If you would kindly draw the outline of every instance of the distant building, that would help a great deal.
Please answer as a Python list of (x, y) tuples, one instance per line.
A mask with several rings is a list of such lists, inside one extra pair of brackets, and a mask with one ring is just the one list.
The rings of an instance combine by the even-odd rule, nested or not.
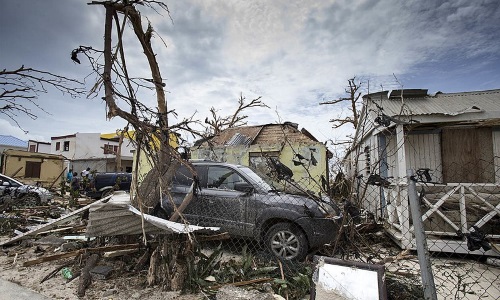
[(61, 155), (57, 155), (45, 153), (35, 153), (23, 150), (14, 150), (10, 149), (3, 152), (0, 172), (8, 176), (19, 179), (24, 182), (39, 183), (46, 187), (58, 183), (56, 182), (64, 177), (64, 157)]
[(40, 153), (51, 153), (51, 143), (47, 142), (42, 142), (33, 140), (29, 140), (28, 143), (28, 150), (29, 152)]
[(17, 138), (10, 135), (0, 135), (0, 153), (7, 149), (18, 150), (27, 150), (28, 144), (29, 143), (25, 141)]
[(76, 133), (70, 135), (51, 137), (51, 153), (63, 155), (71, 162), (68, 168), (72, 169), (76, 172), (80, 172), (88, 167), (99, 172), (131, 172), (134, 149), (129, 139), (125, 138), (122, 144), (120, 153), (121, 157), (121, 169), (117, 171), (116, 156), (119, 146), (119, 136), (99, 133)]

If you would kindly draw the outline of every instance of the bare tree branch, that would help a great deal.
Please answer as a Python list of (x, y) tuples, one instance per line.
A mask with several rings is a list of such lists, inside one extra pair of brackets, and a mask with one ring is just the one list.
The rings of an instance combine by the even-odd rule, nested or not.
[(360, 89), (362, 85), (362, 82), (356, 80), (356, 76), (348, 80), (348, 85), (345, 89), (345, 91), (348, 95), (348, 97), (342, 97), (338, 99), (334, 100), (327, 101), (319, 103), (321, 105), (346, 105), (349, 111), (349, 115), (345, 117), (337, 116), (329, 121), (334, 124), (331, 126), (335, 129), (339, 128), (345, 125), (351, 124), (355, 130), (359, 125), (359, 119), (361, 111), (359, 107), (360, 105), (359, 101), (361, 98), (361, 94)]
[(69, 78), (49, 72), (31, 68), (27, 68), (24, 65), (16, 69), (12, 70), (4, 69), (0, 71), (0, 113), (5, 115), (12, 120), (22, 129), (16, 119), (21, 115), (25, 115), (33, 119), (37, 119), (37, 114), (28, 106), (33, 106), (38, 110), (48, 113), (45, 109), (38, 104), (36, 100), (41, 93), (48, 93), (48, 87), (57, 89), (65, 95), (68, 95), (73, 98), (77, 97), (84, 93), (82, 83), (74, 79)]
[(248, 103), (245, 103), (245, 98), (241, 93), (238, 102), (238, 106), (234, 113), (230, 115), (222, 117), (217, 115), (217, 111), (213, 106), (210, 110), (211, 115), (211, 119), (206, 118), (205, 123), (209, 125), (208, 134), (213, 136), (218, 134), (225, 129), (234, 127), (239, 126), (243, 126), (247, 124), (244, 120), (249, 117), (246, 115), (241, 115), (243, 111), (249, 108), (254, 107), (263, 107), (270, 108), (266, 104), (261, 101), (261, 97), (252, 100)]

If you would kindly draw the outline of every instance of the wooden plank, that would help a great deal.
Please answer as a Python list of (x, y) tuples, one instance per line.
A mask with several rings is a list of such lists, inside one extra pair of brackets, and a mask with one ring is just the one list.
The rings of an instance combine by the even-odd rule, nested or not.
[(500, 209), (500, 204), (498, 204), (496, 208), (496, 210), (493, 210), (491, 211), (482, 218), (476, 222), (473, 226), (478, 226), (476, 227), (480, 228), (489, 221), (497, 214), (497, 210)]
[(126, 255), (138, 252), (139, 249), (124, 249), (122, 250), (118, 250), (106, 252), (103, 255), (104, 258), (111, 258)]
[(48, 256), (41, 257), (36, 259), (24, 262), (23, 265), (25, 267), (30, 266), (41, 263), (51, 261), (67, 258), (74, 257), (79, 255), (84, 252), (81, 250), (75, 250), (77, 251), (67, 252), (65, 253)]
[[(456, 231), (460, 230), (458, 229), (460, 228), (453, 223), (455, 222), (453, 222), (447, 217), (439, 210), (436, 210), (436, 213), (447, 223), (455, 229), (455, 233), (454, 233), (456, 236)], [(424, 202), (431, 207), (433, 206), (424, 196)], [(412, 225), (412, 229), (413, 231), (413, 227)], [(423, 219), (422, 222), (424, 221)]]
[(471, 193), (472, 194), (480, 200), (487, 206), (491, 209), (495, 211), (496, 211), (496, 213), (500, 215), (500, 209), (499, 211), (498, 207), (499, 206), (495, 207), (485, 199), (478, 194), (472, 187), (467, 187), (467, 188)]
[(433, 213), (437, 210), (438, 210), (441, 205), (453, 194), (459, 189), (460, 185), (458, 185), (452, 189), (448, 192), (430, 209), (422, 216), (422, 221), (424, 221)]
[(93, 253), (103, 252), (110, 251), (115, 251), (129, 249), (139, 249), (141, 245), (137, 244), (126, 244), (122, 245), (116, 245), (100, 247), (94, 248), (82, 249), (70, 252), (41, 257), (36, 259), (24, 262), (23, 265), (25, 267), (45, 262), (57, 260), (72, 257), (74, 257), (86, 252)]
[(460, 215), (460, 225), (461, 231), (462, 233), (466, 233), (467, 229), (467, 216), (465, 192), (465, 187), (463, 186), (461, 186), (460, 191), (459, 203)]

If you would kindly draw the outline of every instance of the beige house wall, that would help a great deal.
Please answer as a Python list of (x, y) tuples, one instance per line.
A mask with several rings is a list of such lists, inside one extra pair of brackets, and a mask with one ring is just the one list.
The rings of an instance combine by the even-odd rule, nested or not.
[[(39, 182), (43, 185), (52, 184), (59, 176), (64, 177), (65, 174), (62, 174), (64, 169), (64, 156), (41, 153), (36, 153), (18, 150), (7, 150), (3, 152), (3, 157), (2, 174), (19, 179), (26, 183), (35, 182)], [(40, 174), (40, 178), (30, 178), (26, 177), (26, 162), (41, 162)]]

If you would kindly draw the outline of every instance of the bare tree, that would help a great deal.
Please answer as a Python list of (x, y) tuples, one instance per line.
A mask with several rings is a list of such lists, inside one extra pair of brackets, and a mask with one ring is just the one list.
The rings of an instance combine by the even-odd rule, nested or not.
[(239, 126), (243, 126), (248, 123), (244, 120), (249, 117), (246, 115), (242, 115), (243, 111), (253, 107), (263, 107), (270, 108), (266, 104), (261, 101), (261, 97), (252, 100), (248, 103), (245, 103), (246, 98), (241, 94), (238, 100), (238, 107), (232, 115), (225, 116), (223, 117), (218, 115), (218, 111), (213, 106), (210, 110), (211, 115), (211, 119), (207, 117), (204, 122), (208, 125), (208, 133), (210, 136), (214, 136), (218, 134), (222, 131), (226, 129)]
[(49, 72), (26, 67), (24, 65), (16, 69), (10, 70), (4, 69), (0, 71), (0, 113), (5, 115), (10, 119), (16, 123), (18, 127), (22, 129), (22, 127), (17, 120), (20, 115), (25, 115), (33, 119), (37, 119), (37, 113), (30, 107), (32, 106), (41, 111), (48, 113), (43, 107), (38, 104), (36, 100), (39, 94), (48, 92), (47, 88), (52, 87), (73, 98), (77, 97), (84, 92), (82, 87), (82, 83), (74, 79), (69, 78)]
[[(103, 92), (107, 111), (107, 118), (119, 117), (125, 120), (135, 131), (134, 140), (138, 157), (145, 152), (153, 167), (139, 187), (134, 187), (136, 192), (131, 204), (142, 212), (150, 214), (159, 204), (161, 199), (168, 196), (168, 188), (174, 173), (180, 164), (186, 164), (196, 179), (196, 172), (190, 163), (182, 158), (170, 143), (173, 132), (180, 130), (196, 133), (190, 126), (193, 122), (193, 117), (184, 119), (176, 124), (169, 124), (169, 117), (176, 113), (168, 110), (165, 86), (151, 41), (155, 33), (152, 25), (148, 22), (146, 27), (143, 27), (143, 21), (137, 5), (153, 8), (157, 13), (164, 12), (169, 13), (168, 7), (160, 1), (142, 1), (125, 0), (121, 1), (92, 1), (90, 5), (101, 5), (105, 10), (104, 33), (104, 49), (100, 50), (87, 46), (80, 46), (72, 51), (71, 58), (76, 63), (80, 62), (79, 54), (85, 55), (89, 60), (97, 77), (97, 82), (89, 92), (89, 96), (96, 96)], [(187, 261), (192, 254), (190, 242), (179, 236), (179, 240), (170, 241), (165, 237), (159, 237), (159, 245), (151, 255), (148, 283), (151, 285), (160, 283), (168, 289), (178, 289), (188, 273), (178, 271), (185, 269)], [(149, 78), (131, 76), (127, 63), (122, 40), (128, 29), (132, 29), (135, 39), (140, 45), (150, 72)], [(139, 100), (139, 91), (145, 89), (152, 90), (156, 96), (156, 102), (152, 107)], [(193, 191), (185, 199), (186, 204), (191, 200)], [(179, 256), (185, 256), (185, 259), (178, 260)]]
[(349, 113), (346, 117), (340, 117), (340, 116), (330, 120), (333, 124), (334, 129), (338, 128), (347, 124), (351, 124), (355, 129), (358, 127), (360, 114), (359, 101), (361, 94), (360, 88), (362, 87), (362, 82), (356, 80), (356, 76), (348, 80), (348, 85), (345, 89), (345, 92), (349, 95), (346, 97), (342, 97), (336, 100), (333, 100), (320, 103), (320, 105), (345, 105), (348, 107)]

